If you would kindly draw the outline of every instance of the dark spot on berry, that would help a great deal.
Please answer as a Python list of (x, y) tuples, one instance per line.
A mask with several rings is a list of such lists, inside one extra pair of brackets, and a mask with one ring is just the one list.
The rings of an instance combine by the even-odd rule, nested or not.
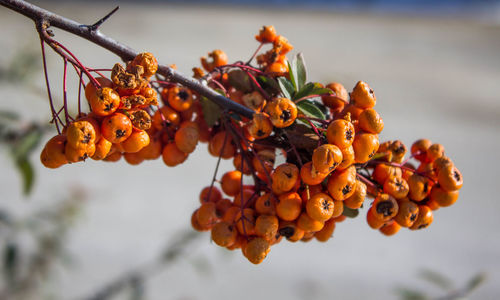
[(461, 177), (459, 173), (455, 170), (454, 169), (453, 176), (456, 181), (460, 181), (461, 179)]
[(291, 118), (291, 112), (287, 110), (284, 110), (281, 115), (280, 118), (284, 121), (286, 122), (287, 121)]
[(267, 199), (264, 203), (264, 206), (270, 207), (271, 206), (271, 202), (268, 200)]
[(119, 138), (125, 136), (126, 132), (125, 130), (117, 129), (115, 132), (116, 138)]
[(349, 142), (353, 137), (353, 133), (352, 129), (348, 129), (345, 133), (346, 138)]
[(186, 101), (188, 99), (189, 95), (187, 92), (188, 91), (182, 90), (180, 92), (179, 90), (178, 96), (182, 101)]
[(288, 238), (294, 235), (295, 231), (295, 228), (291, 227), (286, 227), (279, 229), (279, 231), (278, 231), (280, 235), (286, 237), (284, 238)]
[(330, 208), (330, 203), (329, 201), (325, 199), (326, 200), (323, 200), (322, 204), (321, 202), (322, 206), (323, 210), (324, 210), (328, 211)]
[(427, 181), (424, 185), (424, 187), (423, 192), (426, 193), (428, 192), (428, 183)]
[(412, 222), (416, 220), (417, 216), (417, 214), (411, 214), (410, 217), (410, 221), (412, 221)]
[(377, 204), (376, 209), (377, 213), (382, 214), (386, 217), (392, 215), (394, 204), (390, 201), (382, 201)]
[(82, 143), (86, 144), (90, 142), (91, 136), (91, 134), (89, 133), (85, 135), (84, 136), (82, 142)]
[(418, 229), (422, 229), (427, 227), (429, 224), (427, 223), (423, 224), (422, 223), (419, 227), (418, 225)]
[(259, 129), (257, 132), (257, 136), (260, 136), (258, 137), (265, 135), (265, 133), (261, 130)]
[(105, 107), (106, 108), (103, 110), (107, 112), (112, 110), (114, 106), (113, 103), (108, 103), (110, 104), (106, 104)]
[(342, 191), (343, 195), (345, 195), (349, 193), (350, 191), (351, 193), (352, 187), (349, 185), (347, 185), (343, 187)]
[(284, 175), (288, 177), (288, 178), (292, 178), (292, 174), (290, 173), (284, 172)]
[(375, 154), (375, 150), (374, 150), (369, 154), (368, 158), (372, 158)]

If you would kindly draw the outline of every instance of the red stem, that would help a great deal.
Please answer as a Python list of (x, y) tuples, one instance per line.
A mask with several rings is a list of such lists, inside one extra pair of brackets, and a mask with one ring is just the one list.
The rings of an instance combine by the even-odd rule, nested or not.
[(51, 93), (50, 84), (48, 76), (47, 66), (46, 59), (45, 49), (44, 45), (45, 43), (41, 38), (40, 40), (41, 44), (42, 56), (43, 65), (44, 73), (46, 84), (50, 107), (54, 122), (55, 123), (58, 134), (60, 134), (61, 133), (57, 119), (59, 117), (56, 114), (55, 110)]

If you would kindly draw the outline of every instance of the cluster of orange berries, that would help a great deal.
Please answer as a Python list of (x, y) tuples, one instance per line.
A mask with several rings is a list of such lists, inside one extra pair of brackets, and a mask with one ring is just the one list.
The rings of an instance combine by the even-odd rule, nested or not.
[(371, 177), (375, 183), (373, 193), (376, 197), (367, 214), (367, 222), (372, 229), (379, 229), (384, 235), (392, 235), (398, 232), (402, 226), (414, 230), (425, 228), (433, 222), (433, 211), (441, 207), (447, 207), (455, 203), (458, 199), (459, 191), (463, 184), (463, 178), (460, 172), (454, 165), (451, 159), (444, 155), (444, 147), (440, 144), (432, 144), (428, 139), (419, 139), (411, 147), (411, 156), (421, 164), (416, 168), (409, 163), (404, 163), (403, 159), (406, 149), (405, 145), (399, 141), (390, 141), (383, 143), (379, 149), (381, 156), (379, 161), (374, 161), (373, 170)]
[[(384, 126), (382, 118), (374, 108), (377, 100), (373, 90), (366, 82), (359, 81), (349, 94), (342, 84), (334, 82), (328, 84), (306, 83), (304, 62), (289, 64), (286, 56), (293, 48), (283, 36), (277, 35), (273, 26), (264, 26), (256, 37), (261, 46), (269, 43), (272, 48), (262, 54), (254, 53), (258, 67), (241, 61), (229, 65), (227, 55), (221, 50), (214, 50), (201, 59), (202, 68), (193, 68), (195, 78), (203, 80), (212, 88), (253, 111), (252, 117), (248, 118), (210, 107), (208, 101), (188, 88), (170, 82), (156, 81), (159, 86), (154, 87), (150, 80), (159, 66), (151, 53), (142, 53), (124, 67), (117, 63), (111, 71), (111, 79), (100, 77), (86, 85), (85, 94), (92, 112), (78, 117), (64, 128), (63, 133), (49, 140), (41, 155), (42, 164), (54, 169), (66, 163), (81, 161), (87, 158), (115, 161), (123, 156), (129, 164), (139, 164), (144, 160), (162, 157), (165, 164), (171, 167), (183, 163), (201, 141), (208, 143), (208, 153), (220, 159), (233, 159), (234, 170), (225, 173), (219, 180), (220, 189), (214, 185), (216, 178), (200, 192), (200, 206), (192, 213), (191, 224), (197, 231), (211, 231), (212, 240), (218, 245), (231, 250), (239, 249), (250, 262), (258, 264), (266, 258), (271, 246), (285, 239), (291, 242), (316, 240), (324, 242), (330, 239), (338, 222), (357, 215), (367, 197), (374, 198), (366, 215), (369, 226), (387, 235), (395, 234), (403, 226), (412, 230), (426, 228), (433, 220), (433, 210), (454, 204), (463, 183), (462, 176), (451, 160), (444, 155), (444, 146), (422, 139), (412, 145), (410, 159), (404, 160), (407, 148), (401, 141), (378, 142)], [(254, 184), (244, 184), (244, 176), (250, 176)], [(160, 92), (162, 105), (159, 109), (156, 89)], [(409, 161), (412, 157), (420, 163), (416, 168)]]
[(116, 161), (123, 155), (127, 161), (133, 164), (137, 162), (140, 155), (147, 157), (150, 151), (146, 149), (150, 144), (150, 130), (152, 122), (149, 111), (152, 106), (158, 105), (157, 92), (151, 86), (149, 82), (158, 69), (157, 59), (150, 53), (141, 53), (128, 63), (125, 69), (120, 63), (115, 65), (111, 72), (111, 79), (103, 77), (98, 77), (88, 83), (85, 88), (85, 95), (90, 108), (89, 114), (81, 113), (64, 127), (62, 133), (55, 136), (48, 141), (41, 154), (41, 161), (47, 168), (57, 168), (67, 163), (74, 163), (90, 158), (95, 160)]

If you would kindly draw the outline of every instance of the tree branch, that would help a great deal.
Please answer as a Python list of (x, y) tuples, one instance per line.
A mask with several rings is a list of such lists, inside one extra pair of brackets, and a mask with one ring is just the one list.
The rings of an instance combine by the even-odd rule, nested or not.
[[(138, 53), (128, 46), (117, 41), (101, 33), (98, 27), (85, 25), (59, 15), (22, 0), (0, 0), (1, 5), (19, 13), (31, 19), (37, 24), (46, 24), (46, 26), (37, 26), (38, 31), (42, 36), (46, 33), (39, 30), (46, 30), (49, 26), (58, 28), (87, 40), (110, 51), (118, 56), (125, 61), (132, 60)], [(161, 64), (158, 69), (158, 73), (164, 76), (167, 81), (178, 83), (196, 92), (214, 102), (225, 109), (232, 111), (240, 115), (248, 118), (252, 118), (254, 112), (250, 109), (231, 100), (219, 94), (201, 82), (185, 76), (171, 68)]]

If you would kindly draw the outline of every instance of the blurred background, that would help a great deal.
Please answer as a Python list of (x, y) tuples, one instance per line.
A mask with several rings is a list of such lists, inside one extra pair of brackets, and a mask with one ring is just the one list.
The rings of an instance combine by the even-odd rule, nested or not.
[[(229, 252), (211, 243), (209, 234), (195, 234), (190, 227), (190, 216), (198, 204), (198, 192), (210, 182), (216, 159), (208, 155), (205, 143), (183, 164), (175, 169), (166, 167), (161, 160), (144, 162), (138, 166), (130, 166), (124, 161), (109, 163), (89, 161), (52, 170), (44, 169), (39, 160), (39, 135), (43, 145), (53, 133), (46, 127), (50, 115), (43, 78), (38, 36), (31, 20), (0, 6), (0, 89), (3, 99), (0, 103), (0, 131), (3, 135), (0, 152), (0, 245), (2, 270), (0, 299), (375, 299), (451, 299), (452, 291), (482, 284), (470, 294), (470, 299), (498, 299), (500, 294), (500, 207), (497, 194), (500, 140), (500, 1), (397, 1), (393, 0), (365, 1), (222, 1), (33, 1), (38, 5), (85, 24), (92, 23), (119, 4), (121, 9), (101, 27), (104, 33), (140, 51), (151, 51), (164, 64), (176, 64), (181, 72), (191, 75), (191, 68), (199, 65), (199, 57), (214, 49), (223, 49), (232, 61), (249, 58), (258, 45), (253, 37), (262, 25), (272, 25), (295, 46), (293, 53), (304, 53), (310, 80), (326, 83), (333, 81), (342, 82), (349, 91), (359, 79), (368, 82), (378, 98), (377, 109), (386, 124), (380, 140), (399, 139), (409, 146), (416, 139), (425, 137), (442, 144), (464, 176), (465, 184), (455, 205), (436, 211), (433, 224), (426, 230), (414, 232), (403, 230), (389, 238), (369, 228), (365, 221), (366, 208), (357, 219), (349, 219), (338, 225), (333, 238), (327, 243), (279, 243), (260, 266), (251, 265), (238, 251)], [(109, 68), (120, 59), (107, 51), (55, 29), (57, 40), (68, 46), (88, 67)], [(62, 99), (62, 60), (49, 51), (48, 60), (51, 83), (57, 100)], [(77, 77), (70, 78), (70, 95), (76, 95)], [(231, 162), (223, 162), (220, 175), (232, 168)], [(27, 193), (24, 179), (30, 180), (33, 176), (32, 190)]]

